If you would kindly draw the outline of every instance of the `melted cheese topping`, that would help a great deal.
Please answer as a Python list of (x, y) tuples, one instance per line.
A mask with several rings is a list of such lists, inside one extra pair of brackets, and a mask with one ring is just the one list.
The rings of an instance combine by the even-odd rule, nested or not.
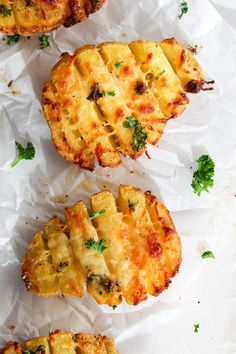
[[(111, 126), (120, 145), (120, 149), (126, 154), (132, 157), (140, 155), (135, 153), (132, 148), (133, 144), (133, 140), (131, 131), (123, 126), (126, 118), (132, 116), (132, 113), (126, 105), (121, 96), (119, 90), (108, 71), (96, 47), (86, 47), (75, 52), (76, 58), (76, 63), (81, 73), (87, 81), (90, 89), (92, 90), (94, 84), (98, 83), (104, 93), (104, 95), (97, 100), (97, 104), (104, 116), (104, 120)], [(110, 96), (107, 92), (115, 92), (115, 96)], [(118, 109), (123, 114), (117, 115), (117, 114)]]
[[(44, 85), (42, 97), (42, 104), (45, 115), (51, 130), (54, 142), (60, 154), (68, 160), (77, 163), (82, 167), (92, 170), (94, 166), (94, 158), (95, 156), (102, 167), (115, 167), (121, 163), (120, 153), (135, 159), (143, 154), (146, 149), (146, 141), (152, 144), (156, 144), (162, 135), (168, 119), (179, 116), (184, 110), (189, 102), (185, 92), (187, 85), (190, 92), (199, 89), (202, 76), (201, 70), (190, 52), (185, 51), (175, 40), (171, 39), (158, 43), (151, 41), (135, 41), (128, 45), (123, 43), (116, 42), (104, 43), (97, 48), (91, 45), (85, 46), (77, 50), (74, 55), (64, 54), (52, 71), (51, 80)], [(179, 69), (179, 52), (181, 48), (184, 61)], [(133, 127), (124, 127), (126, 122), (138, 124)], [(134, 118), (130, 122), (127, 118)], [(170, 42), (175, 44), (171, 47)], [(138, 139), (142, 140), (140, 145)]]
[[(117, 43), (104, 43), (99, 46), (99, 50), (107, 66), (107, 67), (119, 89), (122, 97), (132, 113), (132, 117), (137, 117), (140, 122), (145, 128), (145, 130), (148, 134), (148, 143), (155, 144), (160, 138), (160, 132), (162, 132), (166, 124), (164, 115), (160, 109), (159, 101), (148, 87), (148, 83), (143, 72), (141, 71), (139, 62), (137, 62), (128, 45), (124, 43)], [(117, 70), (116, 66), (117, 61), (122, 63), (122, 67)]]
[(41, 352), (45, 354), (79, 354), (77, 353), (86, 354), (118, 354), (118, 351), (113, 341), (107, 337), (103, 335), (85, 334), (81, 333), (75, 334), (69, 332), (65, 333), (57, 329), (54, 333), (50, 333), (48, 337), (39, 337), (32, 339), (28, 340), (24, 345), (14, 342), (9, 342), (6, 348), (0, 350), (1, 354), (23, 354), (27, 349), (35, 353)]
[(130, 47), (135, 56), (136, 60), (141, 64), (141, 68), (149, 81), (149, 84), (154, 94), (159, 100), (161, 108), (167, 118), (171, 118), (176, 117), (183, 112), (189, 102), (186, 96), (179, 80), (168, 61), (160, 46), (156, 43), (151, 41), (135, 41), (130, 44)]
[[(168, 286), (170, 277), (177, 273), (181, 260), (181, 243), (168, 212), (160, 202), (148, 192), (144, 194), (140, 190), (129, 185), (120, 185), (117, 203), (111, 192), (106, 190), (96, 194), (91, 197), (92, 212), (98, 213), (94, 219), (90, 220), (89, 214), (84, 202), (80, 201), (73, 206), (65, 209), (66, 220), (63, 224), (58, 217), (54, 217), (46, 223), (46, 237), (44, 241), (42, 230), (38, 233), (30, 246), (22, 265), (23, 278), (28, 291), (47, 296), (59, 293), (66, 295), (82, 296), (85, 288), (98, 303), (111, 306), (120, 304), (123, 296), (127, 303), (136, 305), (147, 298), (147, 293), (156, 296)], [(100, 252), (90, 244), (92, 240), (97, 246), (103, 242), (106, 248)], [(103, 209), (104, 213), (98, 214)]]
[(173, 69), (179, 78), (181, 83), (184, 90), (188, 91), (187, 84), (192, 81), (196, 81), (201, 83), (204, 79), (202, 71), (199, 64), (194, 57), (191, 52), (183, 48), (174, 38), (169, 38), (159, 43), (164, 53), (171, 65)]

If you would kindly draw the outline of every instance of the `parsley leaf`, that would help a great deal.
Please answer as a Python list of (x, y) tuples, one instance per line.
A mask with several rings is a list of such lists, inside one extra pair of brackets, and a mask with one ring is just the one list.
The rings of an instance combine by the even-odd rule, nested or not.
[(45, 345), (39, 345), (35, 351), (33, 351), (29, 349), (24, 350), (22, 354), (36, 354), (45, 353)]
[(50, 36), (45, 34), (39, 37), (40, 49), (44, 49), (48, 47), (50, 47), (49, 37)]
[(92, 249), (98, 253), (100, 255), (102, 254), (104, 250), (108, 248), (104, 245), (106, 242), (106, 240), (104, 239), (102, 239), (98, 242), (97, 243), (94, 239), (90, 238), (85, 244), (85, 245), (88, 249)]
[(117, 307), (117, 305), (113, 305), (112, 308), (114, 311)]
[(123, 66), (123, 61), (119, 61), (121, 62), (117, 62), (114, 64), (115, 68), (119, 69), (120, 68)]
[(11, 167), (13, 167), (17, 165), (21, 160), (32, 160), (35, 156), (35, 149), (32, 143), (30, 142), (28, 142), (26, 148), (23, 148), (21, 144), (20, 143), (16, 141), (15, 143), (18, 150), (18, 157), (11, 163)]
[(156, 80), (158, 80), (165, 72), (165, 70), (161, 71), (156, 77), (153, 78)]
[(107, 91), (107, 95), (111, 96), (115, 96), (116, 95), (115, 91)]
[(134, 144), (133, 145), (133, 149), (136, 153), (137, 152), (143, 148), (146, 145), (147, 141), (147, 133), (146, 133), (142, 130), (144, 129), (137, 119), (135, 119), (132, 117), (127, 117), (126, 120), (123, 125), (124, 127), (129, 129), (132, 131), (133, 135)]
[(201, 255), (202, 259), (209, 258), (215, 258), (214, 254), (212, 253), (214, 252), (207, 250), (209, 251), (206, 251)]
[(101, 211), (97, 212), (92, 212), (92, 214), (89, 218), (90, 220), (94, 219), (98, 217), (106, 212), (106, 210), (102, 209)]
[(12, 11), (11, 9), (7, 9), (6, 6), (1, 4), (0, 7), (0, 14), (2, 14), (4, 18), (5, 17), (10, 16), (12, 12)]
[(20, 35), (18, 34), (14, 34), (16, 35), (8, 35), (7, 38), (7, 44), (10, 45), (14, 43), (17, 43), (20, 39)]
[(182, 1), (180, 5), (181, 13), (182, 14), (178, 15), (179, 21), (182, 17), (182, 16), (188, 12), (188, 5), (187, 1)]
[(198, 333), (198, 332), (200, 325), (201, 324), (194, 324), (194, 333)]
[(192, 184), (191, 184), (194, 191), (199, 197), (202, 191), (210, 192), (207, 189), (213, 187), (214, 181), (213, 179), (215, 171), (215, 166), (214, 162), (210, 156), (208, 155), (202, 155), (197, 161), (198, 165), (198, 169), (194, 172), (193, 177)]

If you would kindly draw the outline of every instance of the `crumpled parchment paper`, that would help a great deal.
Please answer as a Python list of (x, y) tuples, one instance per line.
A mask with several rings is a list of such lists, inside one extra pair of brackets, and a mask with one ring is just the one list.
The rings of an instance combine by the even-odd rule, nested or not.
[[(0, 38), (0, 261), (0, 347), (8, 340), (20, 340), (39, 335), (45, 335), (56, 328), (84, 332), (101, 332), (114, 337), (121, 354), (225, 354), (236, 353), (236, 136), (236, 32), (225, 22), (207, 0), (189, 0), (189, 11), (179, 22), (180, 0), (107, 0), (107, 4), (87, 21), (69, 29), (61, 28), (50, 35), (51, 48), (43, 50), (38, 49), (38, 34), (30, 39), (21, 39), (19, 43), (9, 46)], [(215, 90), (190, 96), (191, 102), (186, 111), (179, 119), (170, 121), (158, 147), (149, 147), (150, 161), (144, 156), (135, 162), (125, 158), (123, 165), (115, 170), (98, 168), (92, 173), (83, 171), (77, 167), (66, 162), (58, 155), (51, 141), (49, 129), (42, 115), (39, 99), (43, 82), (48, 79), (50, 70), (64, 51), (72, 52), (81, 45), (112, 40), (129, 41), (136, 39), (152, 39), (157, 41), (174, 35), (183, 44), (196, 44), (201, 47), (198, 57), (207, 78), (216, 80)], [(120, 182), (133, 184), (145, 190), (152, 190), (169, 208), (183, 243), (183, 262), (179, 272), (168, 289), (158, 299), (152, 298), (135, 308), (122, 303), (114, 312), (105, 306), (99, 306), (88, 295), (83, 298), (42, 298), (27, 294), (20, 276), (19, 265), (28, 246), (36, 232), (51, 215), (57, 213), (61, 215), (64, 207), (82, 198), (88, 200), (89, 195), (107, 186), (116, 192)], [(205, 193), (199, 198), (192, 192), (191, 181), (197, 158), (204, 153), (210, 154), (216, 163), (215, 185), (209, 194)], [(36, 149), (36, 158), (31, 161), (23, 161), (14, 169), (9, 166), (15, 155), (15, 139), (24, 145), (31, 139)], [(215, 259), (201, 259), (201, 253), (210, 249), (215, 255)], [(193, 324), (200, 324), (199, 332), (195, 334)], [(8, 87), (11, 79), (14, 83)]]

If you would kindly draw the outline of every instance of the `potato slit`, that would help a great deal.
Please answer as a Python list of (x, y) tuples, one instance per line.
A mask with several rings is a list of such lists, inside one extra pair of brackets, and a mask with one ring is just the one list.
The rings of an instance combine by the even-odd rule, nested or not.
[(12, 8), (16, 23), (17, 29), (17, 33), (18, 33), (25, 36), (30, 35), (38, 31), (39, 31), (39, 22), (41, 15), (40, 10), (38, 6), (35, 1), (32, 6), (26, 6), (26, 4), (25, 0), (17, 0), (12, 3)]
[(197, 93), (201, 90), (204, 83), (204, 77), (200, 66), (192, 53), (179, 44), (174, 38), (170, 38), (160, 42), (160, 46), (169, 62), (179, 79), (184, 90), (188, 92)]
[(50, 254), (47, 245), (46, 241), (43, 236), (43, 231), (39, 231), (36, 235), (29, 248), (27, 252), (24, 260), (22, 264), (22, 278), (25, 283), (26, 287), (30, 292), (41, 295), (46, 296), (50, 296), (59, 294), (58, 280), (57, 275), (54, 269), (53, 265), (50, 261)]
[(49, 341), (52, 354), (74, 354), (76, 353), (75, 349), (75, 345), (74, 342), (72, 338), (72, 333), (68, 332), (69, 333), (56, 333), (49, 334)]
[(59, 218), (55, 217), (48, 221), (45, 225), (46, 234), (48, 238), (48, 247), (53, 260), (55, 270), (56, 270), (59, 282), (59, 286), (62, 294), (65, 296), (77, 296), (82, 297), (84, 288), (86, 284), (80, 264), (76, 260), (73, 256), (71, 247), (70, 240), (64, 233), (62, 224)]
[(65, 209), (66, 217), (66, 221), (69, 227), (72, 247), (75, 257), (79, 260), (87, 276), (87, 291), (95, 298), (98, 303), (104, 303), (111, 306), (120, 302), (120, 298), (116, 291), (111, 291), (114, 286), (110, 278), (110, 273), (107, 267), (103, 254), (100, 254), (90, 246), (91, 240), (97, 243), (99, 240), (96, 230), (90, 220), (86, 205), (82, 202), (78, 202), (74, 206)]
[(166, 268), (168, 277), (173, 277), (178, 271), (181, 261), (182, 257), (181, 250), (181, 242), (178, 236), (174, 225), (168, 211), (166, 209), (161, 202), (156, 199), (150, 192), (146, 192), (145, 195), (148, 211), (151, 218), (153, 224), (160, 238), (160, 242), (163, 249), (163, 256), (165, 260)]
[[(121, 185), (119, 192), (118, 201), (119, 208), (125, 215), (124, 221), (128, 228), (128, 237), (130, 237), (131, 249), (131, 260), (137, 265), (142, 283), (144, 283), (147, 293), (156, 296), (168, 285), (168, 281), (164, 263), (163, 260), (162, 249), (159, 240), (159, 238), (152, 224), (151, 220), (147, 211), (145, 197), (141, 191), (128, 185)], [(128, 207), (132, 204), (132, 208)]]
[(76, 144), (72, 145), (74, 141), (68, 141), (66, 134), (65, 127), (63, 127), (61, 123), (65, 121), (65, 117), (60, 100), (57, 96), (57, 92), (52, 82), (50, 81), (44, 85), (43, 96), (42, 94), (43, 108), (44, 112), (47, 119), (48, 124), (50, 128), (54, 144), (57, 149), (64, 158), (75, 163), (77, 163), (82, 167), (86, 169), (93, 170), (94, 168), (94, 158), (92, 153), (90, 149), (86, 146), (84, 141), (80, 139), (77, 139)]
[[(74, 59), (67, 54), (65, 54), (61, 64), (55, 67), (52, 73), (52, 79), (58, 93), (61, 102), (65, 111), (65, 116), (63, 116), (62, 123), (65, 135), (70, 142), (73, 143), (73, 148), (76, 148), (79, 143), (78, 138), (79, 133), (85, 143), (94, 155), (96, 155), (100, 165), (104, 166), (115, 167), (120, 163), (120, 158), (119, 153), (114, 146), (102, 124), (94, 107), (94, 103), (88, 100), (86, 94), (86, 88), (80, 75), (74, 63)], [(66, 76), (62, 74), (66, 71)]]
[[(123, 99), (131, 111), (133, 117), (137, 118), (139, 122), (143, 125), (148, 135), (147, 141), (152, 144), (156, 144), (159, 140), (162, 132), (166, 124), (166, 119), (160, 108), (158, 99), (153, 94), (149, 88), (144, 74), (140, 68), (140, 64), (136, 60), (128, 45), (124, 43), (116, 42), (108, 43), (110, 42), (101, 44), (98, 48), (101, 55), (118, 88)], [(120, 67), (117, 68), (117, 63), (122, 63)]]
[(129, 46), (136, 59), (140, 64), (142, 70), (149, 82), (149, 86), (153, 93), (158, 99), (160, 103), (160, 106), (167, 119), (179, 116), (184, 110), (189, 102), (189, 101), (182, 88), (179, 80), (167, 59), (160, 45), (156, 42), (140, 40), (132, 42)]
[[(93, 46), (88, 46), (80, 49), (75, 52), (76, 60), (76, 64), (80, 72), (88, 84), (88, 92), (90, 92), (91, 99), (94, 99), (95, 103), (98, 105), (109, 124), (111, 126), (115, 133), (120, 145), (120, 149), (127, 155), (133, 158), (135, 158), (141, 155), (145, 149), (142, 149), (136, 153), (133, 149), (133, 137), (131, 131), (123, 126), (126, 118), (132, 116), (131, 112), (123, 100), (115, 83), (105, 65), (102, 58), (99, 53), (97, 48)], [(115, 91), (117, 95), (111, 96), (107, 93)]]
[(117, 211), (115, 199), (110, 191), (103, 191), (96, 194), (91, 197), (91, 205), (93, 212), (98, 212), (105, 209), (105, 213), (92, 221), (95, 226), (100, 240), (102, 239), (106, 240), (107, 248), (104, 252), (104, 258), (111, 275), (111, 279), (115, 282), (117, 282), (127, 303), (133, 303), (134, 299), (133, 300), (132, 291), (134, 294), (134, 286), (135, 282), (134, 280), (136, 273), (132, 263), (128, 260), (129, 254), (129, 244), (127, 238), (127, 231), (123, 222), (123, 215)]

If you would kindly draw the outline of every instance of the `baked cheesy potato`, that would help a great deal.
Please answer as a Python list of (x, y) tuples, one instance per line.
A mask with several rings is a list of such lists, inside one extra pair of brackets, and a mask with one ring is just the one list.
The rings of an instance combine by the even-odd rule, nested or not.
[(106, 167), (115, 167), (121, 163), (120, 153), (135, 159), (144, 153), (146, 149), (146, 143), (156, 144), (162, 135), (168, 119), (178, 117), (185, 109), (189, 101), (184, 91), (191, 91), (196, 92), (195, 86), (201, 87), (203, 80), (203, 75), (200, 67), (191, 53), (185, 49), (174, 39), (168, 39), (159, 43), (141, 40), (128, 44), (116, 42), (107, 42), (98, 46), (88, 45), (78, 49), (72, 56), (65, 52), (57, 64), (52, 70), (50, 81), (46, 82), (43, 88), (42, 101), (43, 110), (51, 131), (54, 144), (61, 156), (74, 163), (78, 163), (82, 167), (93, 171), (95, 164), (95, 156), (101, 166)]
[(62, 25), (69, 27), (88, 18), (90, 14), (95, 12), (101, 8), (105, 1), (106, 0), (26, 0), (0, 0), (0, 31), (8, 35), (19, 34), (23, 36), (30, 36), (35, 33), (38, 32), (42, 33), (51, 31)]
[(168, 211), (162, 203), (149, 192), (142, 193), (142, 191), (130, 185), (120, 185), (117, 201), (109, 190), (104, 190), (90, 197), (91, 213), (90, 215), (83, 200), (70, 207), (65, 207), (65, 222), (55, 216), (45, 223), (45, 234), (41, 229), (36, 235), (28, 250), (22, 263), (22, 278), (28, 291), (41, 296), (53, 296), (58, 295), (82, 297), (85, 290), (100, 304), (115, 306), (120, 304), (123, 297), (128, 304), (136, 305), (147, 299), (147, 294), (157, 296), (168, 287), (170, 280), (178, 271), (181, 261), (181, 243)]
[(34, 338), (29, 340), (22, 344), (15, 342), (9, 342), (6, 347), (0, 350), (0, 354), (51, 354), (49, 353), (58, 354), (119, 354), (113, 341), (107, 337), (103, 335), (85, 334), (79, 333), (75, 334), (68, 332), (63, 332), (58, 330), (46, 336)]

